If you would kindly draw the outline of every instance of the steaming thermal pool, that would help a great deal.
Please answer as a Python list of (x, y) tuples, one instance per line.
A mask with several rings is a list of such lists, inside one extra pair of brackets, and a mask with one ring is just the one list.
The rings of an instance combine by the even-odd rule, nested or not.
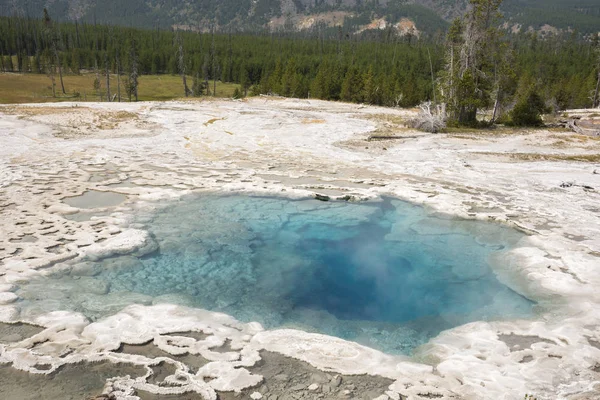
[(70, 273), (59, 273), (22, 287), (19, 294), (32, 313), (52, 309), (69, 309), (82, 312), (94, 319), (114, 313), (130, 303), (172, 302), (227, 313), (243, 321), (258, 321), (267, 328), (288, 327), (336, 336), (396, 354), (406, 354), (443, 330), (476, 320), (524, 318), (531, 317), (533, 303), (502, 284), (497, 278), (488, 262), (490, 255), (513, 248), (524, 235), (496, 224), (453, 219), (431, 215), (422, 208), (394, 199), (361, 203), (326, 202), (268, 197), (193, 195), (157, 212), (139, 214), (136, 221), (150, 231), (159, 244), (161, 250), (140, 259), (125, 256), (74, 266)]

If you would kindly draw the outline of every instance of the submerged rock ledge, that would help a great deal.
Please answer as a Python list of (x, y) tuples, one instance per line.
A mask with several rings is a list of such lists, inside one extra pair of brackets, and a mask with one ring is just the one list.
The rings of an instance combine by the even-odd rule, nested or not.
[[(413, 112), (317, 101), (254, 99), (246, 102), (218, 101), (129, 104), (39, 105), (0, 107), (0, 218), (0, 321), (12, 324), (26, 322), (36, 326), (20, 336), (20, 327), (0, 336), (0, 363), (34, 374), (51, 374), (67, 364), (98, 361), (142, 365), (147, 374), (109, 378), (103, 391), (121, 399), (136, 399), (140, 393), (175, 394), (194, 392), (206, 399), (217, 399), (217, 392), (240, 391), (253, 398), (269, 398), (269, 382), (252, 370), (266, 351), (293, 357), (329, 374), (335, 384), (336, 374), (380, 376), (393, 382), (377, 396), (353, 383), (335, 395), (383, 399), (418, 398), (515, 399), (530, 393), (541, 399), (585, 399), (599, 397), (600, 331), (600, 207), (600, 175), (594, 173), (598, 165), (576, 161), (579, 156), (599, 153), (600, 141), (563, 132), (511, 132), (423, 135), (403, 129), (402, 122)], [(536, 320), (471, 323), (445, 332), (417, 350), (413, 358), (393, 356), (337, 338), (291, 330), (266, 331), (257, 323), (242, 324), (227, 315), (144, 300), (100, 321), (90, 321), (81, 314), (50, 309), (40, 313), (22, 308), (17, 289), (22, 282), (47, 273), (73, 268), (74, 259), (83, 277), (92, 266), (83, 263), (120, 254), (145, 255), (157, 249), (155, 240), (147, 233), (143, 221), (132, 222), (135, 210), (156, 208), (183, 195), (200, 190), (340, 199), (365, 199), (387, 194), (430, 207), (433, 212), (505, 223), (531, 233), (519, 247), (492, 260), (497, 276), (513, 289), (541, 305)], [(124, 110), (136, 116), (135, 123), (79, 133), (71, 126), (66, 140), (61, 121), (75, 107), (89, 112), (79, 113), (82, 125)], [(62, 201), (93, 190), (124, 195), (107, 197), (112, 202), (87, 206), (84, 196), (76, 208)], [(295, 388), (307, 398), (330, 398), (330, 382), (314, 382)], [(143, 345), (151, 342), (165, 353), (157, 358), (118, 350), (124, 345)], [(366, 141), (372, 133), (391, 133), (408, 136), (392, 143)], [(207, 361), (193, 370), (184, 354)]]

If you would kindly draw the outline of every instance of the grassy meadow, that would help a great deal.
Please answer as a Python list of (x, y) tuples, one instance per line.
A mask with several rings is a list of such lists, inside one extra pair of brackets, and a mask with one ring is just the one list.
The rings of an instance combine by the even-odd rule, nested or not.
[[(34, 74), (0, 73), (0, 104), (29, 103), (70, 101), (106, 101), (105, 86), (105, 77), (101, 76), (101, 89), (97, 93), (93, 86), (96, 74), (86, 73), (79, 75), (65, 75), (63, 78), (67, 95), (62, 95), (59, 78), (56, 76), (56, 98), (52, 98), (52, 84), (50, 79), (47, 75)], [(158, 101), (175, 99), (184, 97), (182, 82), (180, 76), (166, 75), (144, 75), (139, 78), (138, 96), (140, 101)], [(231, 97), (238, 84), (217, 82), (216, 97)], [(115, 74), (111, 79), (111, 94), (114, 95), (117, 91), (117, 78)], [(128, 101), (125, 90), (122, 84), (121, 89), (121, 101)], [(192, 78), (188, 77), (188, 86), (192, 85)], [(211, 93), (213, 88), (213, 83), (211, 80), (210, 85)]]

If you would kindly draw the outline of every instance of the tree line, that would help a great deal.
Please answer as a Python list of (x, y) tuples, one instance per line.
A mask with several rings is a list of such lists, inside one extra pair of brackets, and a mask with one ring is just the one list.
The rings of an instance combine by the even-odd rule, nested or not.
[(481, 108), (493, 108), (499, 116), (514, 105), (533, 88), (543, 101), (558, 109), (590, 107), (598, 79), (598, 43), (567, 34), (543, 39), (532, 33), (502, 35), (494, 22), (500, 0), (470, 0), (485, 5), (478, 15), (470, 14), (452, 25), (446, 37), (437, 36), (427, 40), (399, 37), (389, 30), (371, 32), (365, 35), (312, 36), (287, 34), (231, 34), (142, 29), (86, 23), (58, 23), (46, 12), (41, 20), (16, 16), (0, 18), (0, 69), (5, 72), (47, 74), (57, 91), (68, 92), (60, 80), (63, 74), (95, 73), (94, 87), (110, 100), (125, 98), (136, 100), (139, 75), (162, 74), (180, 75), (182, 79), (182, 96), (202, 96), (214, 94), (216, 80), (239, 84), (237, 95), (275, 94), (286, 96), (369, 103), (377, 105), (411, 107), (427, 101), (446, 101), (454, 118), (467, 123)]

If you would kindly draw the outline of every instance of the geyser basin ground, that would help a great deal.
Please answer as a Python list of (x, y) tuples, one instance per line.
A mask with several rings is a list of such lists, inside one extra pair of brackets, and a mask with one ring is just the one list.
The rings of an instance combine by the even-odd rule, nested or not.
[[(511, 249), (524, 235), (499, 225), (431, 216), (422, 208), (391, 198), (365, 203), (326, 202), (268, 197), (195, 195), (187, 197), (157, 214), (140, 215), (137, 219), (144, 223), (159, 243), (160, 250), (133, 263), (130, 256), (109, 259), (99, 263), (76, 264), (72, 273), (55, 275), (53, 282), (34, 281), (17, 293), (23, 299), (38, 298), (64, 300), (63, 306), (94, 318), (107, 316), (115, 312), (115, 297), (122, 296), (116, 307), (147, 300), (131, 292), (158, 299), (226, 313), (246, 322), (257, 321), (269, 329), (287, 327), (323, 333), (358, 342), (391, 353), (407, 353), (443, 330), (477, 320), (512, 319), (531, 316), (532, 303), (500, 283), (487, 262), (491, 253)], [(95, 289), (95, 296), (80, 288), (82, 284)], [(94, 275), (93, 280), (79, 279), (81, 274)], [(44, 296), (44, 288), (52, 292)]]
[[(216, 399), (215, 391), (240, 389), (255, 381), (244, 374), (250, 371), (264, 377), (268, 391), (255, 386), (243, 390), (242, 398), (260, 390), (264, 397), (288, 395), (298, 380), (277, 381), (275, 377), (297, 367), (293, 360), (281, 359), (287, 368), (273, 369), (273, 361), (258, 354), (264, 350), (304, 361), (323, 372), (327, 381), (336, 382), (335, 375), (373, 374), (393, 380), (388, 398), (521, 400), (528, 392), (540, 400), (597, 398), (600, 391), (600, 270), (600, 192), (599, 139), (552, 130), (521, 131), (506, 128), (489, 131), (428, 135), (405, 129), (404, 122), (416, 116), (415, 111), (297, 99), (275, 100), (261, 97), (240, 101), (196, 101), (157, 103), (48, 104), (0, 107), (0, 322), (29, 322), (44, 330), (21, 342), (12, 332), (0, 337), (0, 363), (18, 372), (52, 373), (35, 367), (104, 360), (148, 366), (152, 361), (116, 352), (122, 345), (149, 343), (174, 357), (182, 352), (211, 361), (200, 375), (191, 375), (180, 364), (177, 374), (187, 382), (182, 387), (149, 385), (146, 381), (118, 380), (121, 387), (160, 394), (194, 392), (209, 400)], [(144, 268), (144, 263), (132, 255), (88, 264), (79, 262), (108, 253), (145, 252), (154, 248), (141, 231), (152, 226), (152, 214), (132, 225), (131, 215), (197, 190), (310, 196), (317, 193), (363, 199), (389, 194), (450, 215), (503, 222), (529, 232), (512, 251), (491, 252), (494, 268), (503, 281), (543, 306), (529, 319), (469, 323), (443, 332), (415, 350), (410, 362), (334, 337), (291, 330), (259, 331), (255, 324), (241, 324), (222, 314), (214, 315), (200, 309), (151, 304), (166, 301), (194, 305), (194, 297), (170, 294), (158, 297), (132, 292), (117, 292), (97, 277), (97, 267)], [(90, 209), (70, 207), (63, 201), (89, 191), (112, 192), (126, 196), (128, 200), (111, 208), (104, 201)], [(67, 262), (77, 262), (79, 272), (39, 287), (39, 301), (32, 289), (25, 300), (14, 292), (33, 278), (71, 268)], [(357, 322), (390, 333), (411, 323)], [(190, 331), (208, 333), (207, 341), (191, 341), (179, 335)], [(350, 394), (359, 400), (387, 399), (360, 391), (358, 384)], [(94, 316), (113, 315), (93, 321), (77, 314), (57, 312), (70, 307)], [(133, 398), (108, 382), (105, 391), (123, 400)], [(136, 116), (104, 131), (124, 110)], [(398, 135), (396, 140), (378, 142), (367, 140), (370, 135)], [(234, 351), (225, 354), (210, 350), (229, 342)], [(353, 387), (341, 383), (334, 398)], [(307, 387), (313, 383), (312, 371), (302, 383)], [(264, 364), (275, 376), (253, 367)], [(297, 392), (310, 399), (312, 392), (307, 389)], [(162, 251), (175, 248), (161, 240)], [(336, 315), (321, 311), (329, 320)]]

